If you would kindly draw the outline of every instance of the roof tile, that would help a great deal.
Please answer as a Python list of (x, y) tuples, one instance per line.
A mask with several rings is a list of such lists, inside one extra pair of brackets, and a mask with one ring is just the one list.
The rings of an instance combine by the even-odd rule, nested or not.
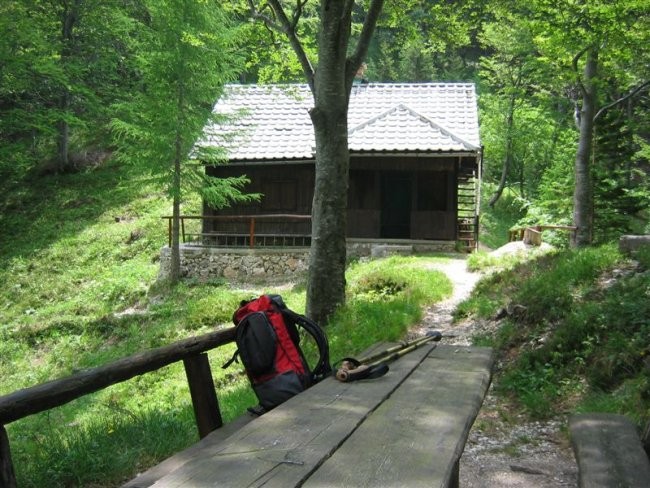
[[(475, 88), (473, 84), (463, 83), (378, 84), (373, 83), (352, 86), (348, 116), (350, 152), (464, 152), (477, 150), (480, 146)], [(231, 161), (262, 160), (310, 159), (314, 157), (314, 134), (309, 112), (314, 102), (307, 85), (228, 85), (223, 96), (215, 106), (215, 113), (235, 116), (230, 122), (207, 125), (199, 145), (226, 147)]]

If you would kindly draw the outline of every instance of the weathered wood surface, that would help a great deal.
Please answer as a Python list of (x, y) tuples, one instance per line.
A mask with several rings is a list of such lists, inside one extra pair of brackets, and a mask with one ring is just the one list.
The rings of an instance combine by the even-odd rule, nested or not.
[(583, 488), (616, 488), (620, 487), (631, 488), (650, 488), (650, 461), (643, 448), (639, 434), (631, 421), (622, 415), (597, 413), (573, 415), (569, 420), (571, 439), (579, 470), (579, 486)]
[(15, 475), (11, 459), (11, 455), (8, 437), (4, 426), (0, 424), (0, 487), (5, 488), (16, 488), (16, 484)]
[(259, 486), (284, 488), (301, 484), (363, 421), (374, 410), (396, 389), (424, 358), (433, 346), (426, 345), (392, 364), (390, 373), (372, 381), (348, 383), (341, 383), (330, 377), (247, 425), (223, 443), (218, 451), (194, 459), (153, 485), (157, 488), (222, 486), (226, 487)]
[(143, 374), (233, 341), (235, 336), (234, 327), (217, 331), (197, 337), (190, 338), (170, 345), (146, 351), (116, 361), (107, 365), (86, 370), (65, 378), (48, 382), (0, 397), (0, 424), (5, 424), (64, 404), (84, 395)]
[(163, 477), (171, 473), (179, 468), (189, 461), (198, 456), (216, 452), (220, 449), (220, 444), (226, 439), (236, 432), (249, 422), (256, 418), (250, 414), (246, 414), (233, 421), (225, 424), (218, 429), (213, 431), (195, 444), (180, 452), (142, 473), (132, 480), (123, 485), (122, 488), (147, 488)]
[(199, 435), (202, 438), (206, 437), (209, 433), (223, 425), (223, 423), (212, 375), (209, 360), (206, 353), (192, 356), (183, 360), (189, 387)]
[(308, 487), (331, 486), (378, 487), (438, 487), (457, 486), (459, 461), (471, 427), (478, 413), (490, 383), (493, 358), (490, 348), (463, 348), (441, 345), (433, 350), (396, 393), (384, 402), (308, 480), (303, 486)]
[[(151, 485), (158, 488), (263, 486), (267, 487), (318, 486), (410, 486), (410, 482), (432, 484), (432, 476), (437, 476), (442, 486), (454, 482), (457, 472), (457, 462), (490, 380), (492, 357), (487, 349), (427, 344), (391, 364), (391, 370), (386, 376), (368, 381), (341, 383), (329, 378), (244, 427), (225, 441), (203, 450), (177, 469)], [(410, 472), (424, 459), (418, 471)]]

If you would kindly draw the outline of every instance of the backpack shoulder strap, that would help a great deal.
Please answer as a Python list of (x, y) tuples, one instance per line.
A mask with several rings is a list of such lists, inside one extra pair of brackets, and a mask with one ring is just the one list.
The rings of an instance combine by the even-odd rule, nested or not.
[(296, 313), (288, 308), (284, 303), (282, 299), (279, 295), (270, 295), (271, 300), (278, 308), (282, 314), (290, 319), (304, 329), (307, 333), (311, 335), (316, 343), (319, 351), (319, 359), (312, 372), (313, 382), (317, 382), (321, 380), (325, 377), (331, 374), (332, 370), (329, 357), (329, 346), (326, 334), (322, 328), (316, 323), (304, 315)]
[(288, 309), (282, 312), (285, 313), (294, 320), (296, 324), (300, 325), (305, 331), (313, 337), (317, 345), (319, 352), (319, 359), (313, 370), (313, 379), (316, 383), (332, 373), (332, 369), (329, 357), (329, 346), (327, 337), (323, 329), (317, 324), (306, 316), (299, 314)]

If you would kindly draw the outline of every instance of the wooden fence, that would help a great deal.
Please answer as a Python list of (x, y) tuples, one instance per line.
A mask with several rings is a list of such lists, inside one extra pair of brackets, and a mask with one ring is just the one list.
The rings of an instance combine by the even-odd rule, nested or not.
[(521, 227), (509, 230), (508, 238), (508, 242), (517, 241), (524, 241), (524, 243), (540, 246), (542, 242), (542, 232), (545, 230), (564, 230), (573, 233), (578, 229), (574, 226), (552, 225), (535, 225), (537, 226)]
[[(311, 216), (298, 214), (261, 214), (259, 215), (229, 215), (215, 216), (211, 215), (195, 216), (180, 216), (179, 238), (182, 243), (217, 243), (221, 239), (230, 244), (236, 246), (246, 245), (252, 248), (260, 244), (271, 242), (269, 238), (281, 245), (308, 245), (312, 232), (297, 227), (294, 231), (287, 231), (270, 235), (257, 231), (258, 223), (282, 223), (285, 228), (292, 226), (309, 223), (311, 222)], [(205, 231), (206, 221), (224, 225), (229, 224), (228, 229)], [(197, 232), (187, 231), (186, 221), (197, 221), (201, 222), (202, 229)], [(173, 216), (164, 216), (163, 219), (168, 219), (168, 243), (171, 248), (172, 241), (172, 230)], [(240, 230), (233, 230), (233, 225), (240, 224)], [(241, 233), (241, 227), (245, 227), (246, 231)]]
[(207, 351), (234, 341), (236, 329), (228, 328), (200, 336), (190, 338), (162, 347), (138, 353), (102, 366), (86, 370), (70, 376), (31, 387), (0, 397), (0, 488), (16, 488), (15, 475), (11, 458), (10, 444), (5, 425), (33, 414), (48, 410), (109, 386), (158, 369), (178, 361), (183, 361), (187, 377), (199, 434), (202, 438), (223, 424), (209, 363)]

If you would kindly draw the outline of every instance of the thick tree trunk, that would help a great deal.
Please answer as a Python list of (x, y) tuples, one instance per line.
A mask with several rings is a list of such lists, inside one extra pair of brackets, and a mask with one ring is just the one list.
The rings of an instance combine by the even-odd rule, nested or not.
[(314, 126), (316, 147), (315, 180), (314, 196), (312, 206), (312, 235), (307, 292), (307, 315), (318, 323), (326, 324), (330, 316), (345, 299), (346, 231), (349, 156), (347, 126), (347, 114), (350, 88), (348, 82), (346, 58), (350, 24), (340, 20), (345, 16), (345, 1), (322, 2), (321, 17), (321, 30), (319, 36), (319, 61), (314, 80), (314, 93), (315, 105), (310, 115)]
[(579, 140), (575, 163), (574, 212), (574, 224), (577, 228), (572, 240), (572, 246), (581, 247), (591, 244), (593, 229), (592, 185), (590, 160), (592, 151), (594, 124), (594, 117), (596, 110), (596, 89), (594, 82), (597, 75), (598, 59), (598, 52), (595, 47), (586, 51), (586, 61), (583, 74), (582, 106), (580, 111)]
[(316, 138), (316, 169), (314, 195), (312, 207), (312, 237), (307, 294), (307, 315), (318, 323), (325, 324), (334, 310), (345, 301), (346, 237), (346, 219), (349, 158), (347, 131), (347, 103), (335, 110), (331, 106), (326, 109), (316, 106), (312, 113)]

